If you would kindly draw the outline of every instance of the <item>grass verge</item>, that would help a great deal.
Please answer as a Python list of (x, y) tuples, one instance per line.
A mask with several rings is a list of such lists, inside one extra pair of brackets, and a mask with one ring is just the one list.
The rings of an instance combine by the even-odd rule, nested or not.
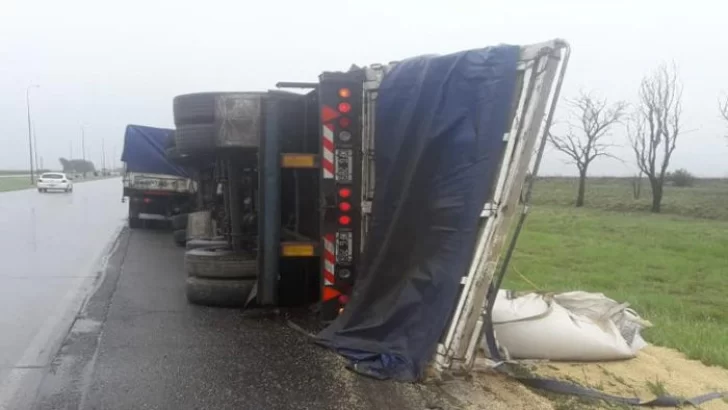
[(0, 180), (0, 192), (19, 190), (32, 188), (34, 187), (30, 183), (29, 177), (2, 177)]

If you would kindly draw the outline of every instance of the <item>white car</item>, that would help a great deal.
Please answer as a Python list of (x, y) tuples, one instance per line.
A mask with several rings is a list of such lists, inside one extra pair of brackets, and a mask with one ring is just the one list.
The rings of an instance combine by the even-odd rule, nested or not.
[(67, 192), (73, 192), (73, 184), (70, 178), (68, 178), (66, 174), (62, 173), (43, 173), (37, 181), (37, 186), (38, 192), (47, 192), (50, 190), (57, 190)]

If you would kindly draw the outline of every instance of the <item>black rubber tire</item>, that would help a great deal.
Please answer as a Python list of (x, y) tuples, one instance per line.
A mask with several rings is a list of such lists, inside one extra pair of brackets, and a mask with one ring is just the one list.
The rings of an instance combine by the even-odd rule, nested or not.
[(244, 307), (253, 289), (256, 285), (256, 280), (252, 279), (242, 280), (230, 280), (208, 279), (193, 277), (186, 278), (186, 296), (189, 303), (196, 305), (216, 307)]
[(43, 189), (39, 188), (38, 187), (38, 192), (41, 193), (43, 193)]
[(173, 215), (171, 218), (171, 224), (173, 229), (176, 230), (185, 229), (187, 228), (188, 214), (184, 213), (184, 214)]
[(175, 134), (176, 144), (176, 149), (179, 156), (197, 156), (206, 155), (215, 150), (216, 143), (215, 138), (216, 128), (214, 124), (193, 124), (181, 126), (177, 129)]
[(188, 276), (213, 279), (255, 279), (258, 275), (258, 263), (256, 259), (249, 254), (236, 252), (223, 248), (197, 248), (199, 249), (188, 250), (185, 254), (185, 266)]
[(174, 121), (177, 126), (193, 124), (207, 123), (211, 123), (215, 121), (216, 97), (227, 93), (215, 92), (205, 92), (203, 93), (197, 93), (181, 95), (174, 98), (173, 103)]
[(178, 229), (173, 232), (173, 239), (175, 243), (179, 246), (183, 247), (185, 246), (187, 241), (186, 238), (186, 230), (184, 229)]
[(223, 239), (217, 240), (197, 239), (193, 239), (186, 242), (188, 243), (186, 245), (187, 250), (199, 249), (208, 248), (222, 248), (220, 249), (228, 248), (229, 246), (228, 242)]

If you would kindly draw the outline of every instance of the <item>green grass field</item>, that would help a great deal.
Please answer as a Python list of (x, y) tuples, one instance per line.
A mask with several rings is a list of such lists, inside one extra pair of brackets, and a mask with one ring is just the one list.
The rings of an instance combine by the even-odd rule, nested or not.
[[(521, 235), (504, 287), (514, 289), (553, 291), (580, 290), (602, 292), (616, 300), (629, 302), (644, 317), (656, 325), (645, 332), (646, 339), (655, 344), (675, 348), (705, 363), (728, 367), (728, 235), (728, 184), (724, 181), (709, 181), (691, 188), (668, 188), (665, 198), (665, 214), (659, 215), (633, 211), (645, 208), (649, 199), (649, 188), (643, 188), (643, 201), (632, 201), (629, 181), (601, 180), (589, 187), (585, 209), (572, 208), (574, 181), (560, 179), (538, 181), (534, 194), (534, 206)], [(711, 220), (668, 214), (697, 215)]]
[(0, 192), (12, 191), (17, 190), (25, 189), (34, 187), (30, 183), (29, 177), (2, 177), (0, 180)]
[[(674, 187), (666, 184), (663, 202), (663, 213), (710, 219), (717, 219), (728, 220), (728, 180), (710, 179), (696, 181), (695, 186), (682, 188)], [(643, 178), (642, 183), (642, 191), (640, 199), (634, 200), (630, 180), (623, 178), (590, 178), (587, 182), (587, 188), (584, 207), (614, 211), (626, 212), (649, 211), (651, 202), (651, 194), (648, 181)], [(573, 178), (540, 178), (535, 185), (532, 200), (533, 205), (548, 205), (571, 206), (575, 203), (577, 179)]]

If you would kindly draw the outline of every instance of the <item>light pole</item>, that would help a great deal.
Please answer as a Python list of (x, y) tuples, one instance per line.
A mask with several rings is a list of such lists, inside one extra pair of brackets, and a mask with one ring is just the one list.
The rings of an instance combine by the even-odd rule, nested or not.
[(103, 137), (102, 140), (102, 176), (104, 173), (106, 168), (105, 157), (105, 145)]
[(39, 85), (32, 84), (26, 87), (26, 101), (27, 109), (28, 131), (29, 157), (30, 167), (30, 184), (33, 185), (34, 183), (34, 170), (33, 166), (34, 158), (33, 146), (32, 137), (32, 126), (30, 105), (29, 94), (31, 88), (39, 88)]
[(87, 174), (86, 168), (85, 145), (85, 124), (81, 124), (81, 134), (82, 150), (83, 170), (83, 177), (85, 178)]
[(81, 127), (81, 132), (82, 152), (82, 158), (85, 162), (86, 157), (85, 156), (85, 124), (82, 124)]
[(39, 163), (39, 148), (37, 142), (37, 132), (35, 126), (35, 121), (32, 121), (33, 147), (34, 145), (34, 160), (35, 164), (36, 174), (40, 175), (41, 173), (41, 169), (43, 168)]

